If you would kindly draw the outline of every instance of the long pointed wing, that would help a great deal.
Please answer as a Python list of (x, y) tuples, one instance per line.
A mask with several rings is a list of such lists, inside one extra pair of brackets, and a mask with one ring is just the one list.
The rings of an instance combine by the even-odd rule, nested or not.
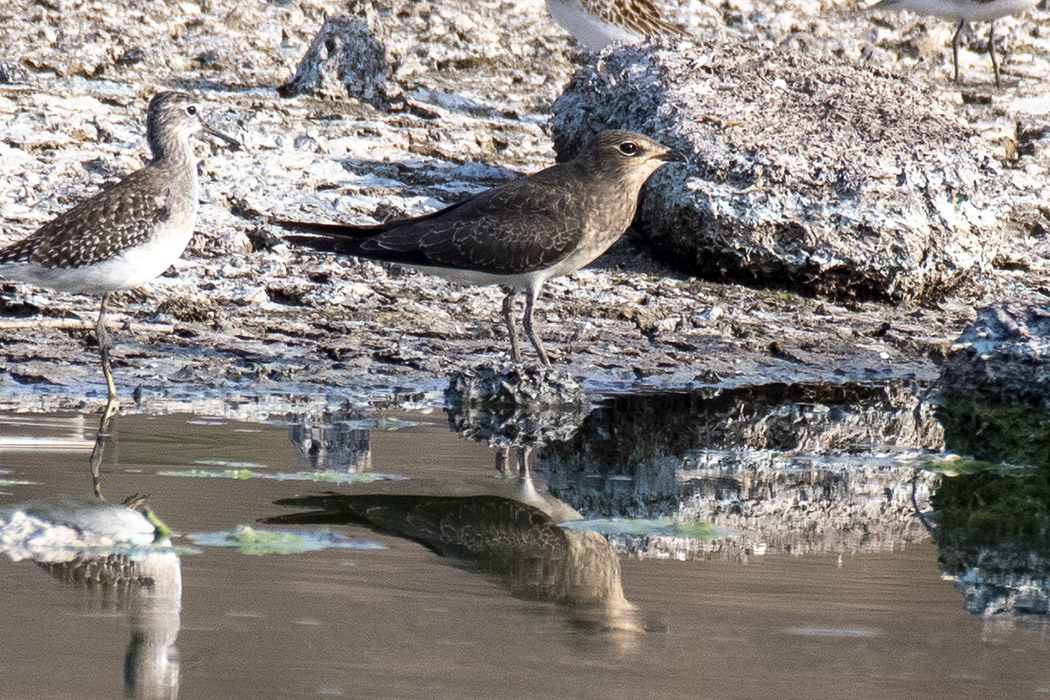
[[(285, 228), (317, 234), (311, 237), (290, 237), (292, 242), (319, 249), (410, 265), (470, 269), (496, 274), (518, 274), (548, 267), (559, 261), (576, 248), (585, 230), (586, 198), (579, 192), (538, 182), (533, 178), (525, 178), (485, 192), (469, 200), (423, 217), (371, 227), (348, 227), (294, 222)], [(317, 238), (339, 239), (330, 244)]]

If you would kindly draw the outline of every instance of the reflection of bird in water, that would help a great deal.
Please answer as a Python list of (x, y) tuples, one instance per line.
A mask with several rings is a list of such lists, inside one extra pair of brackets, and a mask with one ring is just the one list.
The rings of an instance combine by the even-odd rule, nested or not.
[[(618, 557), (603, 536), (589, 531), (572, 531), (559, 527), (553, 516), (580, 516), (555, 498), (521, 490), (518, 485), (499, 487), (517, 490), (534, 503), (487, 493), (469, 495), (469, 488), (460, 495), (425, 495), (426, 485), (405, 482), (387, 486), (389, 493), (329, 494), (280, 500), (277, 504), (313, 508), (314, 512), (271, 518), (268, 522), (325, 524), (359, 522), (417, 541), (441, 555), (456, 558), (500, 579), (514, 595), (560, 603), (569, 606), (578, 620), (621, 631), (638, 631), (632, 607), (624, 598)], [(398, 489), (414, 489), (417, 493), (393, 493)], [(446, 484), (434, 484), (435, 490), (445, 490)]]
[(131, 626), (131, 636), (124, 659), (125, 696), (135, 698), (164, 699), (178, 697), (179, 659), (175, 644), (180, 628), (182, 582), (180, 561), (168, 542), (169, 531), (152, 513), (140, 498), (129, 499), (129, 505), (112, 504), (96, 499), (81, 501), (65, 496), (51, 500), (0, 508), (0, 550), (16, 561), (30, 559), (54, 577), (100, 594), (98, 601), (103, 609), (127, 612)]

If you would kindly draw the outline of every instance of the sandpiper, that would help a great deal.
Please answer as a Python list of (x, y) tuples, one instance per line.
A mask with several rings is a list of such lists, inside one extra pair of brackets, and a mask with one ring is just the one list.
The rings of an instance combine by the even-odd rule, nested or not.
[(549, 368), (550, 362), (532, 322), (534, 304), (546, 279), (571, 273), (594, 260), (624, 234), (634, 217), (640, 188), (654, 171), (666, 163), (682, 161), (681, 156), (647, 136), (627, 131), (611, 130), (599, 133), (573, 159), (484, 192), (469, 199), (427, 215), (370, 226), (358, 226), (288, 221), (277, 221), (284, 229), (314, 234), (287, 236), (290, 242), (320, 250), (397, 263), (464, 284), (499, 285), (507, 291), (501, 309), (510, 337), (512, 357), (520, 362), (518, 338), (511, 314), (514, 295), (523, 290), (527, 294), (523, 326), (544, 365)]
[(651, 0), (546, 0), (547, 9), (551, 16), (588, 50), (599, 51), (611, 43), (637, 43), (650, 36), (680, 36), (686, 33), (683, 28), (662, 18), (659, 11)]
[(140, 286), (161, 274), (181, 255), (193, 234), (198, 206), (197, 163), (188, 137), (201, 130), (239, 146), (239, 142), (202, 122), (198, 99), (187, 93), (170, 91), (157, 94), (149, 103), (147, 119), (147, 141), (153, 157), (148, 165), (62, 214), (27, 237), (0, 250), (0, 276), (59, 291), (102, 295), (96, 330), (110, 403), (115, 403), (116, 391), (109, 363), (109, 346), (105, 326), (105, 311), (111, 293)]
[(994, 45), (994, 20), (1009, 15), (1021, 13), (1035, 6), (1039, 0), (881, 0), (868, 9), (886, 9), (893, 10), (906, 9), (958, 22), (952, 41), (954, 73), (954, 82), (960, 83), (959, 62), (959, 41), (962, 33), (971, 21), (988, 21), (989, 25), (988, 51), (991, 57), (996, 88), (1001, 87), (1000, 69)]

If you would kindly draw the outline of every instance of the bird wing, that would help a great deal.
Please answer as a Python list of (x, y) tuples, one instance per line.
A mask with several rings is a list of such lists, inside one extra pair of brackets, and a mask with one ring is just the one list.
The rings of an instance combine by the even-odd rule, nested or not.
[[(318, 234), (330, 237), (334, 239), (356, 239), (372, 237), (379, 233), (425, 221), (441, 216), (462, 205), (466, 201), (456, 203), (423, 215), (369, 225), (333, 224), (276, 219), (272, 222), (289, 231)], [(296, 240), (298, 236), (288, 236), (292, 240)]]
[(33, 262), (46, 267), (62, 267), (73, 268), (96, 263), (111, 257), (117, 252), (140, 244), (148, 240), (156, 225), (168, 219), (172, 215), (168, 203), (170, 189), (163, 190), (159, 196), (155, 188), (138, 186), (144, 171), (137, 171), (115, 185), (82, 202), (49, 222), (28, 237), (0, 251), (0, 263)]
[(319, 235), (288, 237), (291, 242), (315, 248), (408, 265), (471, 269), (497, 274), (518, 274), (545, 268), (558, 262), (575, 249), (584, 231), (586, 211), (579, 195), (570, 188), (556, 186), (527, 177), (484, 192), (471, 199), (425, 216), (371, 227), (330, 227), (326, 225), (296, 224), (295, 230), (309, 231)]

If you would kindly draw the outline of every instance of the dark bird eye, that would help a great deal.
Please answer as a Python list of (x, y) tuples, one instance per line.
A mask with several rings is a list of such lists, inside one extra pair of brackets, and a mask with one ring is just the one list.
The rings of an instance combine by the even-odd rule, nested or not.
[(627, 141), (620, 144), (619, 149), (622, 154), (629, 156), (633, 156), (637, 154), (639, 150), (639, 148), (637, 144), (631, 141)]
[(191, 116), (196, 116), (198, 111), (196, 106), (195, 105), (191, 105), (186, 108), (186, 110), (187, 114)]

